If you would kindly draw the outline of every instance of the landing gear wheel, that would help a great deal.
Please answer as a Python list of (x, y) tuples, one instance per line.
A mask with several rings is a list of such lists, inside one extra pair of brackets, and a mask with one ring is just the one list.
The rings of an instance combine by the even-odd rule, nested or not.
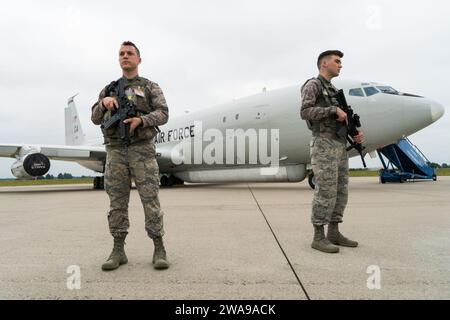
[(103, 190), (104, 188), (104, 178), (103, 176), (101, 177), (95, 177), (93, 180), (93, 186), (95, 190)]
[(161, 176), (160, 181), (160, 185), (163, 186), (168, 186), (168, 177), (166, 175), (162, 175), (164, 176)]
[(169, 175), (168, 180), (168, 186), (173, 186), (175, 183), (175, 177), (173, 175)]
[(315, 189), (315, 182), (316, 182), (314, 177), (314, 173), (311, 169), (311, 171), (309, 171), (308, 176), (308, 180), (309, 186), (313, 189)]
[(184, 183), (184, 181), (176, 177), (172, 174), (168, 174), (170, 175), (162, 175), (160, 178), (160, 185), (162, 186), (166, 186), (170, 187), (174, 185), (183, 185)]

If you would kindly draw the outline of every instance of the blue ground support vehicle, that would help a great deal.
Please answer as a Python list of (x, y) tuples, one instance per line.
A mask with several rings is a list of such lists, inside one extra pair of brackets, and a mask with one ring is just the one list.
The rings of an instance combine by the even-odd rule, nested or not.
[[(402, 183), (408, 180), (429, 179), (435, 181), (437, 180), (436, 171), (429, 164), (430, 162), (416, 146), (412, 144), (408, 138), (404, 138), (399, 140), (396, 144), (389, 145), (377, 150), (380, 159), (383, 165), (383, 169), (380, 170), (380, 183), (393, 182), (398, 182)], [(383, 157), (383, 156), (387, 159), (387, 163)]]

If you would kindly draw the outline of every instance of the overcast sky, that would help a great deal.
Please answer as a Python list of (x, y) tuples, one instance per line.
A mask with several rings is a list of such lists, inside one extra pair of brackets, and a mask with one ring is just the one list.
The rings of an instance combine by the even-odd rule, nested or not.
[[(2, 1), (0, 20), (0, 38), (2, 43), (0, 66), (0, 143), (64, 144), (64, 108), (70, 96), (79, 92), (76, 102), (84, 130), (88, 139), (100, 137), (100, 130), (90, 122), (90, 109), (104, 85), (119, 77), (118, 52), (121, 41), (130, 40), (140, 47), (142, 58), (140, 74), (160, 84), (168, 101), (171, 117), (188, 110), (197, 110), (258, 92), (265, 86), (268, 90), (302, 83), (317, 73), (315, 62), (318, 54), (327, 49), (340, 49), (345, 53), (341, 78), (387, 83), (400, 91), (423, 95), (438, 101), (446, 107), (446, 114), (437, 122), (410, 137), (432, 162), (450, 162), (450, 95), (446, 78), (450, 73), (450, 46), (448, 39), (450, 32), (450, 4), (444, 0), (420, 1), (410, 0), (382, 1), (372, 0), (324, 1), (244, 1), (195, 1), (42, 1)], [(76, 175), (93, 173), (79, 165), (53, 161), (50, 173), (69, 172)], [(9, 169), (14, 159), (0, 158), (0, 178), (13, 177)], [(355, 167), (361, 165), (357, 157), (350, 164)], [(368, 162), (372, 166), (380, 166), (377, 159)]]

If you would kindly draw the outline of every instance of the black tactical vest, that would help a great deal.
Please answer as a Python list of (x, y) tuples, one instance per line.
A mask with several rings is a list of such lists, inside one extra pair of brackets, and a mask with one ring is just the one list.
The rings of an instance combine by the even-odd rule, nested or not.
[[(153, 111), (151, 104), (151, 99), (149, 86), (151, 82), (147, 79), (142, 77), (136, 77), (132, 79), (125, 79), (125, 86), (124, 84), (125, 93), (129, 99), (133, 101), (136, 107), (137, 115), (138, 117), (149, 113)], [(146, 127), (138, 126), (131, 137), (131, 144), (151, 140), (156, 136), (157, 130), (155, 127)], [(121, 145), (122, 143), (117, 127), (113, 127), (103, 131), (104, 143), (108, 145)], [(103, 121), (108, 120), (112, 115), (110, 111), (107, 111), (104, 116)], [(115, 93), (113, 92), (107, 95), (114, 97)]]

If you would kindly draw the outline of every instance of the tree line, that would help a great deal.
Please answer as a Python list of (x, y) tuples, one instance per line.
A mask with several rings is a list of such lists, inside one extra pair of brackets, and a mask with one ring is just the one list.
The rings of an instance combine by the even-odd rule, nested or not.
[(37, 177), (38, 180), (42, 180), (61, 179), (69, 179), (82, 178), (80, 179), (87, 178), (93, 178), (92, 176), (88, 176), (74, 177), (72, 174), (68, 173), (60, 173), (56, 176), (52, 175), (53, 174), (48, 174), (44, 176)]
[(431, 167), (436, 169), (437, 168), (450, 168), (450, 165), (446, 163), (444, 163), (441, 165), (437, 163), (431, 162), (429, 162), (428, 165), (431, 166)]

